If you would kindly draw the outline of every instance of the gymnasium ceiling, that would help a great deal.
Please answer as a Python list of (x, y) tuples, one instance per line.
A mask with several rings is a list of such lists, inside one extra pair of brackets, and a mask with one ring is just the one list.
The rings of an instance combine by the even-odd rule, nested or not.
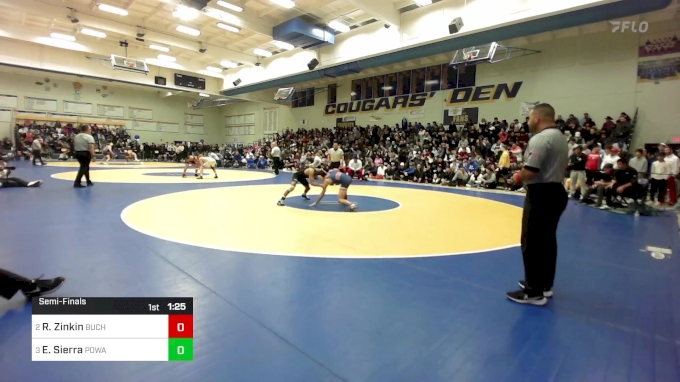
[[(373, 18), (347, 0), (295, 0), (295, 8), (287, 9), (266, 0), (228, 0), (228, 3), (242, 8), (243, 12), (235, 12), (218, 4), (217, 0), (210, 1), (208, 8), (224, 12), (225, 18), (221, 20), (206, 13), (197, 11), (194, 19), (185, 21), (173, 14), (181, 6), (178, 0), (0, 0), (0, 29), (10, 29), (41, 34), (47, 37), (53, 32), (74, 35), (80, 44), (94, 44), (108, 47), (113, 54), (124, 55), (124, 49), (119, 46), (119, 41), (128, 40), (128, 55), (138, 58), (154, 57), (161, 52), (148, 49), (151, 44), (160, 45), (171, 49), (167, 54), (177, 58), (178, 62), (191, 61), (195, 67), (216, 66), (224, 60), (236, 63), (254, 63), (258, 60), (252, 49), (259, 48), (271, 51), (277, 51), (272, 38), (272, 26), (302, 15), (319, 23), (325, 23), (340, 16), (354, 24), (360, 24)], [(101, 11), (98, 4), (114, 6), (127, 12), (127, 17)], [(176, 31), (180, 24), (201, 31), (201, 36), (195, 37)], [(79, 32), (84, 28), (105, 32), (106, 38), (90, 37)], [(413, 0), (392, 0), (397, 8), (413, 6)], [(218, 21), (241, 30), (234, 32), (217, 27)], [(136, 39), (137, 33), (144, 33), (143, 42)], [(205, 53), (198, 52), (202, 48), (207, 49)], [(21, 39), (21, 33), (16, 33), (16, 37)]]
[[(316, 25), (326, 25), (332, 20), (340, 19), (353, 30), (351, 34), (355, 39), (374, 26), (395, 18), (401, 29), (409, 27), (406, 20), (414, 20), (410, 15), (417, 13), (421, 15), (440, 13), (445, 18), (457, 9), (474, 9), (475, 15), (480, 12), (473, 6), (495, 1), (512, 5), (521, 11), (553, 2), (546, 0), (433, 0), (431, 5), (418, 6), (422, 0), (294, 0), (294, 7), (288, 9), (274, 3), (287, 0), (224, 0), (226, 7), (218, 0), (211, 0), (206, 8), (211, 12), (197, 11), (190, 20), (191, 12), (182, 12), (181, 2), (197, 0), (0, 0), (0, 45), (3, 40), (15, 43), (5, 45), (0, 57), (21, 56), (10, 48), (19, 44), (50, 45), (50, 34), (57, 33), (74, 36), (78, 44), (86, 49), (68, 52), (62, 47), (45, 49), (33, 56), (38, 57), (63, 52), (83, 58), (82, 51), (104, 57), (111, 54), (124, 55), (146, 60), (149, 65), (195, 73), (224, 85), (223, 89), (232, 87), (233, 77), (243, 78), (249, 68), (261, 70), (255, 79), (245, 79), (241, 87), (248, 88), (259, 81), (267, 83), (293, 74), (306, 72), (305, 64), (296, 63), (296, 72), (270, 73), (269, 66), (279, 57), (292, 62), (295, 55), (306, 62), (305, 54), (324, 54), (332, 59), (327, 62), (322, 60), (321, 68), (340, 63), (334, 57), (339, 55), (332, 49), (341, 49), (336, 41), (336, 46), (324, 47), (317, 51), (298, 48), (291, 52), (285, 52), (275, 45), (272, 35), (272, 27), (298, 17)], [(409, 59), (405, 58), (394, 64), (374, 66), (362, 71), (361, 75), (387, 73), (395, 70), (447, 62), (450, 58), (446, 53)], [(575, 33), (590, 33), (607, 28), (608, 22), (602, 22), (562, 31), (542, 33), (512, 40), (512, 44), (519, 46)], [(677, 17), (678, 0), (672, 0), (671, 7), (652, 14), (659, 19)], [(568, 0), (583, 7), (599, 3), (628, 2), (632, 0)], [(173, 68), (156, 59), (159, 53), (175, 57), (182, 69)], [(290, 82), (303, 86), (322, 86), (336, 79), (319, 78), (311, 81), (296, 81)], [(424, 39), (411, 47), (454, 38), (447, 33), (445, 37)], [(180, 25), (200, 31), (200, 36), (192, 36), (177, 30)], [(263, 59), (253, 51), (257, 48), (275, 53), (271, 59)], [(100, 10), (102, 4), (114, 7), (127, 15), (123, 16)], [(94, 37), (83, 33), (84, 28), (104, 33), (106, 37)], [(208, 66), (225, 69), (220, 74), (206, 70)], [(167, 48), (167, 53), (151, 49), (151, 44)], [(217, 26), (220, 22), (238, 30), (229, 31)], [(224, 67), (223, 62), (240, 65), (231, 69)], [(120, 41), (128, 41), (127, 53), (120, 45)], [(74, 74), (87, 74), (78, 72), (80, 68), (71, 66)], [(42, 64), (38, 69), (49, 70), (48, 64)], [(645, 0), (650, 3), (664, 0)], [(360, 60), (363, 56), (350, 58)], [(344, 51), (349, 52), (345, 43)]]

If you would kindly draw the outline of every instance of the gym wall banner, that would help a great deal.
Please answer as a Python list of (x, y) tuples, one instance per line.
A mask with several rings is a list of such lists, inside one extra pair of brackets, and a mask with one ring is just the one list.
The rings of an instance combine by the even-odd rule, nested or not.
[[(427, 101), (437, 93), (435, 92), (424, 93), (355, 101), (332, 104), (327, 104), (324, 110), (324, 115), (341, 115), (359, 113), (366, 113), (378, 111), (390, 111), (398, 109), (415, 109), (423, 107)], [(506, 83), (473, 87), (452, 89), (446, 103), (449, 106), (454, 105), (454, 106), (478, 102), (493, 102), (504, 97), (507, 99), (514, 99), (518, 94), (523, 82), (517, 82), (510, 84)]]
[(476, 124), (478, 123), (479, 110), (478, 106), (473, 108), (463, 108), (461, 114), (450, 116), (447, 109), (444, 112), (443, 121), (443, 125), (445, 126), (453, 124), (458, 125), (462, 125), (469, 122), (469, 123)]
[(345, 118), (339, 117), (340, 118), (336, 118), (336, 128), (352, 128), (356, 126), (356, 121), (354, 120), (349, 121)]

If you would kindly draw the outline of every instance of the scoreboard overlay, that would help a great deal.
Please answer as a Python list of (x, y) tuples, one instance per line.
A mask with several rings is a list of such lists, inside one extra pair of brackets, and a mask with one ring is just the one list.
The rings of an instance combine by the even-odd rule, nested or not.
[(157, 298), (41, 297), (33, 300), (32, 323), (32, 361), (193, 361), (193, 298), (180, 297), (176, 298)]

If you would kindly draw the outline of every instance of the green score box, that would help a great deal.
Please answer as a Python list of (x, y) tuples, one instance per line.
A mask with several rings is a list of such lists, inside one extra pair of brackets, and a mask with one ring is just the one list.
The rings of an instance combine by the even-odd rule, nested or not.
[(193, 338), (170, 338), (168, 345), (168, 361), (193, 361)]

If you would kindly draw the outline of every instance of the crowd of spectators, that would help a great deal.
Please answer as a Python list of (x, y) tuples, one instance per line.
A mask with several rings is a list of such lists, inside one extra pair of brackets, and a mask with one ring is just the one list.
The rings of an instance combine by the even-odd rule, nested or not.
[[(326, 159), (328, 150), (335, 145), (343, 150), (344, 161), (341, 168), (360, 180), (381, 179), (458, 187), (502, 188), (522, 192), (523, 188), (515, 175), (521, 168), (529, 137), (528, 117), (525, 121), (493, 119), (481, 119), (478, 124), (452, 125), (445, 126), (438, 122), (424, 123), (402, 120), (401, 124), (378, 126), (363, 126), (287, 130), (264, 139), (255, 144), (237, 147), (197, 142), (138, 143), (124, 129), (93, 127), (93, 134), (99, 148), (108, 143), (113, 143), (114, 150), (134, 150), (144, 160), (174, 161), (181, 162), (189, 155), (215, 155), (225, 167), (268, 169), (271, 164), (270, 156), (271, 142), (276, 141), (283, 151), (282, 158), (285, 168), (292, 170), (305, 166), (317, 156)], [(628, 159), (636, 155), (627, 153), (635, 122), (624, 112), (615, 119), (608, 116), (599, 124), (586, 112), (581, 118), (571, 114), (565, 118), (559, 115), (555, 121), (569, 143), (568, 156), (588, 159), (588, 176), (583, 179), (579, 177), (581, 164), (572, 162), (565, 174), (566, 184), (573, 196), (590, 196), (589, 189), (600, 180), (594, 173), (617, 168), (619, 158)], [(18, 154), (27, 153), (33, 138), (41, 135), (46, 152), (71, 152), (75, 128), (71, 125), (38, 125), (28, 123), (17, 128)], [(656, 156), (640, 151), (637, 156), (642, 155), (647, 161), (646, 168), (639, 170), (641, 177), (649, 179)], [(677, 168), (668, 169), (670, 176), (677, 175)], [(661, 182), (654, 182), (657, 195)], [(572, 171), (575, 164), (578, 170)]]
[[(3, 139), (2, 144), (3, 154), (12, 157), (23, 157), (29, 160), (32, 156), (32, 146), (35, 139), (41, 140), (40, 149), (42, 156), (49, 158), (56, 154), (60, 160), (68, 160), (74, 157), (73, 141), (78, 132), (78, 128), (74, 124), (57, 122), (47, 123), (42, 123), (26, 120), (23, 125), (15, 125), (15, 137), (16, 147), (8, 137)], [(98, 151), (108, 144), (112, 144), (115, 150), (122, 151), (136, 148), (137, 142), (131, 138), (127, 131), (123, 128), (112, 126), (100, 126), (93, 124), (91, 128), (96, 147)]]

